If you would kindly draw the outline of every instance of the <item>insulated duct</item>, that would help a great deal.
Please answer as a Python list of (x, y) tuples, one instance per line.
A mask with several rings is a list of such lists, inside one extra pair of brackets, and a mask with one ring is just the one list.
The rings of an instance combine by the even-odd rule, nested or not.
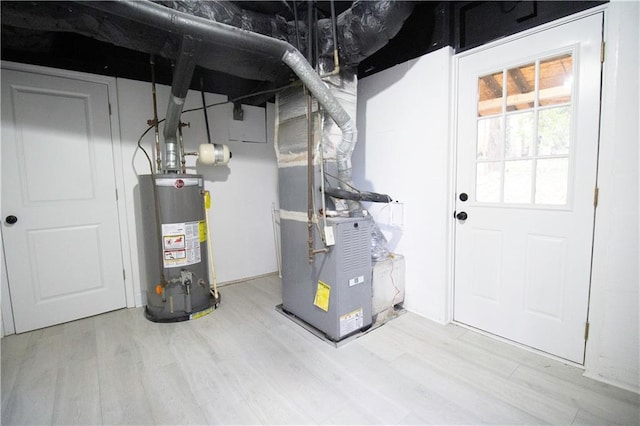
[[(110, 10), (121, 7), (113, 2), (31, 1), (10, 1), (4, 0), (0, 2), (2, 19), (2, 44), (15, 49), (35, 50), (51, 55), (56, 53), (60, 43), (54, 36), (59, 32), (71, 32), (136, 51), (176, 60), (180, 51), (181, 38), (167, 32), (166, 28), (111, 13)], [(377, 0), (373, 1), (354, 1), (350, 8), (339, 14), (337, 18), (337, 33), (341, 68), (356, 67), (360, 61), (378, 50), (397, 34), (406, 19), (413, 11), (414, 1)], [(243, 7), (244, 2), (214, 1), (165, 1), (161, 3), (169, 8), (204, 18), (206, 22), (215, 21), (285, 41), (299, 48), (304, 55), (310, 31), (304, 22), (286, 21), (281, 15), (256, 13)], [(197, 65), (209, 70), (214, 70), (245, 79), (272, 82), (275, 86), (285, 84), (289, 79), (289, 73), (285, 65), (266, 56), (263, 52), (238, 50), (233, 46), (210, 46), (207, 39), (202, 39), (202, 53), (197, 57)], [(331, 19), (320, 19), (317, 23), (319, 56), (333, 62), (334, 40)], [(106, 13), (95, 13), (100, 6)], [(296, 44), (296, 29), (301, 42)], [(45, 43), (33, 44), (44, 39)]]
[[(106, 2), (84, 2), (85, 5), (99, 10), (183, 36), (183, 42), (190, 37), (205, 40), (211, 44), (234, 48), (251, 52), (258, 52), (282, 61), (293, 71), (315, 97), (326, 112), (335, 121), (342, 133), (342, 139), (337, 149), (337, 159), (339, 176), (341, 180), (341, 187), (345, 190), (350, 190), (353, 186), (351, 175), (351, 156), (356, 140), (355, 122), (344, 109), (304, 57), (297, 49), (287, 42), (174, 10), (145, 0), (133, 2), (126, 1)], [(179, 111), (177, 106), (172, 112)]]
[[(375, 1), (354, 1), (351, 7), (340, 14), (334, 22), (330, 19), (318, 19), (316, 24), (319, 46), (318, 53), (320, 57), (333, 58), (335, 44), (334, 40), (336, 33), (340, 50), (340, 62), (346, 66), (355, 66), (383, 46), (396, 35), (405, 20), (413, 10), (415, 2), (407, 1), (377, 0)], [(242, 2), (237, 3), (226, 1), (209, 1), (172, 0), (159, 2), (175, 10), (265, 35), (292, 43), (296, 41), (295, 33), (296, 27), (295, 22), (287, 21), (279, 15), (272, 17), (241, 8)], [(298, 37), (302, 41), (296, 43), (296, 47), (307, 57), (309, 52), (305, 50), (313, 30), (307, 25), (298, 25)]]

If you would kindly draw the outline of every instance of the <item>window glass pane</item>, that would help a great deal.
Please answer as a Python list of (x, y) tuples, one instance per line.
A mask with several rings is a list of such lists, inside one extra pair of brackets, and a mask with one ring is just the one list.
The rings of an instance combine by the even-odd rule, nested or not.
[(481, 202), (500, 202), (501, 164), (500, 162), (482, 162), (477, 163), (476, 184), (476, 201)]
[(515, 68), (507, 70), (507, 111), (515, 110), (530, 109), (534, 107), (535, 85), (535, 62)]
[(535, 203), (540, 204), (563, 205), (567, 203), (568, 164), (568, 158), (556, 158), (552, 159), (538, 159), (536, 169), (536, 186)]
[(503, 85), (503, 73), (501, 72), (500, 72), (478, 78), (478, 92), (479, 96), (478, 103), (478, 116), (483, 116), (502, 113)]
[(505, 157), (505, 158), (526, 157), (531, 155), (531, 148), (534, 137), (534, 114), (532, 110), (530, 112), (508, 115), (506, 119)]
[(539, 91), (539, 105), (544, 106), (562, 103), (567, 103), (571, 101), (571, 97), (573, 84), (573, 63), (571, 54), (567, 54), (542, 61), (540, 63)]
[(502, 121), (501, 117), (497, 117), (493, 118), (478, 120), (477, 159), (487, 159), (491, 160), (500, 159), (502, 156)]
[(504, 203), (531, 203), (531, 180), (532, 160), (521, 160), (517, 161), (505, 161), (504, 188)]
[(538, 145), (537, 149), (538, 155), (559, 155), (568, 154), (570, 142), (570, 106), (552, 108), (539, 111), (538, 134)]

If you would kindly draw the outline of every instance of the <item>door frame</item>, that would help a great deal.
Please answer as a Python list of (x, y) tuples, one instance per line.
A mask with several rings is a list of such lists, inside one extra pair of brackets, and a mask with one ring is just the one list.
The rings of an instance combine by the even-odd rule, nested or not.
[[(116, 83), (116, 78), (79, 72), (5, 61), (1, 61), (0, 66), (1, 70), (10, 70), (70, 79), (107, 85), (110, 108), (110, 125), (114, 163), (115, 187), (119, 196), (116, 202), (119, 228), (119, 237), (124, 271), (125, 297), (127, 309), (135, 306), (133, 271), (131, 257), (131, 247), (129, 235), (129, 226), (127, 221), (126, 212), (124, 165), (122, 154), (122, 140), (120, 134), (120, 129)], [(15, 334), (15, 328), (8, 279), (6, 271), (6, 260), (3, 251), (0, 247), (0, 258), (2, 269), (0, 276), (2, 282), (0, 290), (2, 295), (0, 302), (2, 325), (2, 335)]]
[[(448, 188), (449, 194), (447, 209), (450, 214), (448, 220), (448, 243), (449, 241), (447, 271), (448, 275), (447, 284), (447, 303), (445, 311), (445, 323), (453, 323), (460, 326), (471, 329), (481, 334), (485, 334), (497, 339), (528, 350), (568, 363), (568, 361), (518, 343), (456, 322), (453, 317), (454, 310), (455, 258), (456, 249), (455, 242), (455, 221), (453, 215), (456, 204), (458, 133), (457, 129), (458, 123), (458, 83), (460, 76), (460, 60), (468, 56), (520, 39), (594, 15), (605, 14), (605, 24), (607, 5), (604, 4), (521, 32), (454, 55), (452, 59), (452, 71), (450, 97), (451, 95), (450, 126), (449, 130), (451, 137), (450, 141), (449, 158), (450, 175)], [(591, 299), (589, 295), (587, 311), (588, 313)], [(593, 263), (594, 250), (592, 249), (591, 259)], [(599, 152), (598, 154), (596, 168), (599, 163)], [(579, 367), (584, 368), (582, 364), (574, 364)], [(596, 170), (596, 183), (598, 176), (598, 170)], [(606, 85), (603, 79), (600, 84)], [(599, 116), (602, 120), (602, 109)], [(589, 292), (591, 296), (591, 283)], [(600, 133), (597, 138), (601, 139)], [(591, 273), (593, 275), (593, 265)]]

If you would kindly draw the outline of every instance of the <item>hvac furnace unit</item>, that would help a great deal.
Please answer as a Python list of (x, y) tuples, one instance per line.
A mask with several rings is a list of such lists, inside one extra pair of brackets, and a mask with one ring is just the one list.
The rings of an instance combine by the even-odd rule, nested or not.
[(207, 231), (203, 179), (201, 175), (169, 174), (145, 175), (139, 177), (141, 206), (144, 235), (143, 243), (146, 263), (147, 305), (145, 314), (148, 319), (155, 322), (170, 322), (188, 320), (210, 313), (215, 303), (215, 299), (210, 292), (207, 243)]
[(288, 260), (283, 266), (283, 311), (300, 319), (322, 333), (329, 339), (336, 342), (371, 326), (372, 320), (372, 293), (371, 234), (372, 220), (370, 216), (357, 218), (327, 218), (327, 226), (332, 227), (336, 245), (330, 247), (328, 252), (316, 254), (312, 263), (307, 260), (307, 223), (288, 220), (282, 221), (282, 234), (289, 236), (282, 241), (283, 258)]

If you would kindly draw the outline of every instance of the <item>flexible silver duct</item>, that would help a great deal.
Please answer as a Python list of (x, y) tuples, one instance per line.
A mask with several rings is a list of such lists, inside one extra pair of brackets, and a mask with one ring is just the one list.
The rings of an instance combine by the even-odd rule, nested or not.
[[(340, 187), (345, 190), (351, 191), (354, 186), (352, 176), (351, 156), (357, 140), (357, 130), (354, 121), (345, 110), (333, 94), (298, 50), (294, 49), (291, 51), (287, 51), (283, 57), (283, 62), (288, 65), (305, 84), (309, 90), (317, 99), (319, 103), (336, 123), (341, 130), (342, 134), (342, 138), (340, 143), (336, 148), (336, 158), (340, 182)], [(359, 203), (355, 202), (348, 202), (349, 210), (352, 211), (359, 208)]]
[(144, 24), (156, 27), (172, 33), (204, 40), (211, 44), (260, 53), (280, 60), (292, 69), (342, 131), (342, 141), (338, 148), (338, 165), (342, 189), (351, 190), (352, 183), (350, 158), (357, 138), (355, 123), (326, 86), (316, 72), (298, 50), (287, 42), (174, 10), (149, 1), (127, 1), (122, 0), (113, 2), (82, 2), (87, 6)]

